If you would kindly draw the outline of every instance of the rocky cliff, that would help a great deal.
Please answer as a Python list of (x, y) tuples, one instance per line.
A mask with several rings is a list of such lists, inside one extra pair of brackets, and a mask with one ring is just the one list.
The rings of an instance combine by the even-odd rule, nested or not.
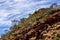
[(37, 11), (33, 13), (35, 14), (30, 15), (29, 18), (25, 18), (24, 21), (23, 21), (17, 25), (14, 26), (11, 31), (2, 36), (2, 38), (0, 40), (60, 40), (60, 9), (55, 9), (47, 8), (44, 8), (40, 9)]

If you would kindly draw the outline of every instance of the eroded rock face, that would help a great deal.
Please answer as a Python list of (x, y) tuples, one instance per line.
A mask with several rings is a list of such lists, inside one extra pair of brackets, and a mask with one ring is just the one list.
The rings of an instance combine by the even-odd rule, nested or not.
[[(21, 39), (20, 38), (19, 36), (18, 40), (20, 39), (21, 40), (55, 40), (53, 39), (57, 36), (59, 36), (60, 38), (60, 36), (56, 34), (59, 33), (60, 35), (60, 18), (59, 20), (60, 16), (59, 17), (60, 14), (55, 14), (57, 15), (53, 15), (53, 16), (48, 18), (44, 23), (39, 22), (35, 25), (32, 27), (34, 28), (32, 28), (23, 35), (24, 37)], [(24, 32), (23, 31), (23, 33), (24, 33)]]

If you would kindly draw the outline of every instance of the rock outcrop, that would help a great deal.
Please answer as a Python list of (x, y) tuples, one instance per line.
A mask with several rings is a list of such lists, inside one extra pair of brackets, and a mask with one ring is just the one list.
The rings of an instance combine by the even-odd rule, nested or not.
[[(3, 37), (2, 37), (2, 40), (55, 40), (56, 37), (59, 37), (60, 38), (60, 10), (53, 10), (53, 11), (49, 12), (49, 16), (48, 17), (47, 16), (45, 20), (42, 19), (40, 16), (37, 20), (36, 24), (33, 25), (33, 26), (25, 28), (25, 27), (19, 29), (19, 30), (17, 30), (14, 33), (11, 33), (11, 35), (7, 38), (4, 37), (5, 39), (3, 39)], [(11, 36), (11, 35), (13, 35)], [(13, 36), (13, 37), (12, 37)]]

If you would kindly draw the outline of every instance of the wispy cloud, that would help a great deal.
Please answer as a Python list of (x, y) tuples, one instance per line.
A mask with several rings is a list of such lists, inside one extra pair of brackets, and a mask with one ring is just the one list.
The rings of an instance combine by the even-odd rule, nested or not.
[[(11, 20), (18, 19), (20, 19), (24, 17), (28, 17), (28, 14), (31, 13), (36, 10), (36, 9), (49, 7), (51, 4), (57, 1), (58, 2), (60, 0), (0, 0), (0, 27), (0, 31), (4, 29), (1, 29), (1, 27), (4, 27), (5, 26), (6, 27), (10, 25), (12, 25)], [(9, 29), (9, 28), (8, 27), (8, 29)], [(3, 26), (3, 25), (4, 25), (4, 26)]]

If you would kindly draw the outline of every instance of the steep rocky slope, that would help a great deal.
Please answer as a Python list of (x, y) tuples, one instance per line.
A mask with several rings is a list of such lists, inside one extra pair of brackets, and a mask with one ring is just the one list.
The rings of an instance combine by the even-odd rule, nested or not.
[(11, 30), (11, 31), (2, 36), (2, 38), (0, 40), (60, 40), (60, 9), (55, 9), (51, 8), (53, 9), (49, 8), (44, 8), (40, 9), (37, 11), (33, 13), (35, 14), (30, 15), (29, 18), (25, 18), (22, 22), (17, 25), (14, 26)]

